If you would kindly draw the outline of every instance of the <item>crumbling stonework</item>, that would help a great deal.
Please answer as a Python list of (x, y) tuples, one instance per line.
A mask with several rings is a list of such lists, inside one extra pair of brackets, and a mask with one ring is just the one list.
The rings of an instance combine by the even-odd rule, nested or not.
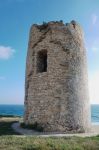
[(44, 131), (54, 131), (70, 133), (81, 132), (86, 132), (90, 127), (90, 107), (88, 93), (87, 74), (86, 51), (84, 45), (83, 32), (81, 28), (75, 21), (70, 21), (72, 22), (65, 25), (61, 22), (49, 22), (42, 25), (37, 25), (35, 24), (31, 27), (30, 34), (28, 49), (26, 67), (26, 71), (25, 94), (25, 109), (24, 122), (27, 124), (33, 124), (37, 123), (44, 128)]

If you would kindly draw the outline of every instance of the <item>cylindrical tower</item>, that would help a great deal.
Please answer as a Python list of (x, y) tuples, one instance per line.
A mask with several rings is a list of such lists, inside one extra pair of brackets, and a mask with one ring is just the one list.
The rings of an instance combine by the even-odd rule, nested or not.
[(30, 34), (28, 49), (26, 68), (26, 72), (25, 95), (25, 109), (24, 122), (27, 124), (37, 124), (42, 127), (46, 131), (55, 131), (69, 133), (83, 132), (87, 132), (90, 127), (90, 106), (88, 94), (88, 82), (87, 69), (86, 54), (86, 50), (84, 44), (84, 39), (83, 32), (80, 26), (74, 21), (65, 25), (61, 22), (53, 22), (45, 23), (42, 25), (34, 25), (31, 27)]

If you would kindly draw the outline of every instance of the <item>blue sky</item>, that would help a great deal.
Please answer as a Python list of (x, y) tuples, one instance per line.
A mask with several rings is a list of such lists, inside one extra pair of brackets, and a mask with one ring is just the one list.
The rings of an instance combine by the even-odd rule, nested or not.
[(41, 24), (44, 21), (58, 20), (62, 20), (65, 22), (63, 23), (70, 22), (71, 20), (75, 20), (79, 22), (83, 28), (85, 35), (85, 42), (87, 51), (88, 63), (89, 84), (90, 98), (91, 103), (99, 103), (98, 88), (99, 90), (99, 78), (98, 80), (99, 74), (99, 1), (97, 0), (0, 0), (0, 104), (23, 104), (24, 100), (24, 91), (25, 69), (25, 64), (28, 42), (29, 30), (31, 25), (35, 23)]

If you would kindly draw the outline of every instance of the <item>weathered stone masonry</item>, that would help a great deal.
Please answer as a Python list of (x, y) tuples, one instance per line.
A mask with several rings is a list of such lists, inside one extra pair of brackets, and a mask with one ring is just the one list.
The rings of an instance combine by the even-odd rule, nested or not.
[(86, 132), (90, 127), (90, 109), (88, 93), (87, 73), (86, 52), (84, 45), (83, 32), (81, 28), (75, 21), (70, 21), (72, 22), (65, 25), (61, 22), (49, 22), (42, 25), (37, 25), (35, 24), (31, 27), (29, 40), (27, 57), (26, 66), (26, 71), (25, 94), (25, 109), (24, 122), (27, 124), (33, 124), (36, 122), (41, 125), (44, 129), (44, 131), (56, 131), (69, 133), (80, 132)]

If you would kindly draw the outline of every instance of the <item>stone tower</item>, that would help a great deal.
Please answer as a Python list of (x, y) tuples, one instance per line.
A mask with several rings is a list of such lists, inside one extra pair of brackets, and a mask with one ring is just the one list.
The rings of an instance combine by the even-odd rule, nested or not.
[(43, 25), (37, 25), (35, 24), (31, 27), (29, 40), (27, 57), (26, 68), (25, 96), (25, 111), (24, 120), (25, 124), (33, 124), (37, 123), (44, 128), (44, 131), (55, 131), (69, 133), (82, 132), (86, 132), (90, 127), (90, 107), (88, 94), (87, 71), (86, 54), (86, 50), (84, 46), (83, 32), (80, 26), (75, 21), (71, 21), (71, 23), (63, 24), (61, 20), (60, 22), (56, 21), (57, 22), (53, 22), (43, 23)]

